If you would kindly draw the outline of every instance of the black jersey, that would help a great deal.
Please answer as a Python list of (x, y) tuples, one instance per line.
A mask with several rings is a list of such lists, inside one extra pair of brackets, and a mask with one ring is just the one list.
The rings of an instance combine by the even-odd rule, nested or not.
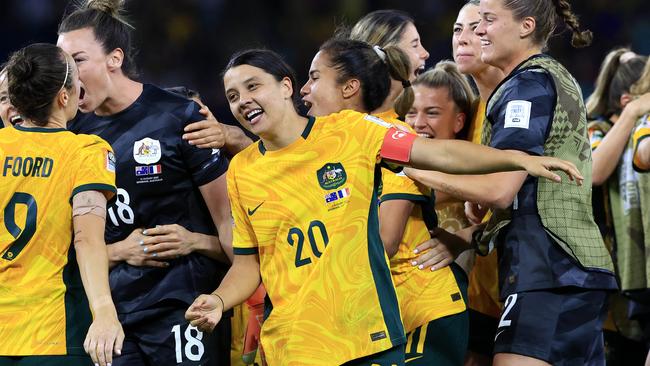
[[(497, 236), (497, 245), (499, 256), (499, 281), (502, 299), (513, 293), (517, 292), (571, 286), (593, 289), (616, 289), (616, 282), (611, 273), (605, 271), (586, 269), (569, 257), (545, 230), (538, 212), (537, 201), (538, 178), (527, 176), (512, 205), (512, 220)], [(556, 97), (556, 92), (551, 78), (547, 73), (536, 70), (515, 70), (502, 87), (506, 89), (486, 117), (492, 125), (492, 137), (490, 146), (504, 150), (519, 150), (531, 155), (544, 155), (545, 144), (551, 128)]]
[[(197, 104), (152, 85), (145, 84), (142, 93), (133, 104), (123, 111), (105, 118), (92, 113), (80, 115), (67, 127), (74, 132), (99, 135), (113, 146), (117, 161), (116, 181), (118, 189), (117, 199), (108, 204), (105, 237), (108, 244), (123, 240), (136, 228), (150, 228), (157, 225), (178, 224), (193, 232), (216, 235), (216, 229), (198, 188), (216, 179), (225, 173), (229, 163), (219, 150), (200, 149), (190, 145), (182, 139), (183, 129), (187, 124), (204, 119)], [(194, 253), (171, 261), (169, 268), (135, 267), (123, 262), (112, 269), (110, 275), (110, 284), (118, 313), (123, 314), (151, 308), (167, 299), (176, 299), (190, 305), (198, 294), (213, 290), (219, 284), (216, 277), (217, 263), (202, 255)]]

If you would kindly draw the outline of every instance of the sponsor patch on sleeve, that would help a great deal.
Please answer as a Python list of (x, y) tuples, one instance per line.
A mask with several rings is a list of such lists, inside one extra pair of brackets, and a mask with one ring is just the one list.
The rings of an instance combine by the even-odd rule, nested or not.
[(521, 128), (528, 129), (529, 127), (531, 108), (532, 103), (528, 101), (520, 100), (509, 101), (506, 107), (505, 121), (504, 128)]
[(114, 173), (116, 169), (116, 159), (114, 153), (110, 151), (106, 151), (106, 169), (110, 172)]

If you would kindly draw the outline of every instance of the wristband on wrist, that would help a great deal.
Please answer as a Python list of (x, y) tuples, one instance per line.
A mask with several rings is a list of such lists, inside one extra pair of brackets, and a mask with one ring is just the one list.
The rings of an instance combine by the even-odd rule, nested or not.
[(219, 299), (222, 304), (222, 311), (225, 310), (225, 304), (221, 296), (216, 293), (211, 293), (210, 295), (215, 297)]

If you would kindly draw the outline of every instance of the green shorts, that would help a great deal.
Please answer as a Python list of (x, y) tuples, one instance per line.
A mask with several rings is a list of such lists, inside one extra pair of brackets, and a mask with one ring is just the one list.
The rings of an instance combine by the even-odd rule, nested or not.
[(0, 356), (0, 366), (93, 366), (93, 362), (89, 356), (69, 355), (51, 355), (49, 356)]
[[(407, 335), (405, 361), (409, 366), (414, 365), (459, 366), (463, 365), (468, 345), (469, 329), (469, 315), (467, 310), (460, 313), (433, 320), (415, 329)], [(450, 266), (454, 274), (459, 287), (465, 299), (467, 299), (468, 278), (461, 268), (453, 262)]]
[(468, 341), (468, 335), (469, 319), (467, 310), (463, 312), (434, 320), (415, 329), (407, 335), (407, 342), (405, 359), (406, 365), (461, 366), (464, 362)]
[(404, 345), (402, 344), (381, 352), (367, 356), (347, 362), (341, 366), (400, 366), (404, 365)]

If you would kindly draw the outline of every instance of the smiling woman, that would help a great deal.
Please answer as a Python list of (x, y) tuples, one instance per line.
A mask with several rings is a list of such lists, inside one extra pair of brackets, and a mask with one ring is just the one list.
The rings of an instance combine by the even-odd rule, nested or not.
[(423, 71), (425, 66), (425, 61), (429, 58), (429, 54), (423, 46), (418, 32), (411, 16), (399, 10), (378, 10), (368, 14), (358, 21), (352, 29), (349, 38), (382, 48), (390, 46), (397, 46), (408, 56), (410, 67), (406, 77), (392, 74), (391, 90), (388, 97), (380, 107), (372, 111), (376, 116), (399, 117), (403, 119), (405, 114), (413, 103), (413, 92), (410, 87), (411, 83), (419, 73)]

